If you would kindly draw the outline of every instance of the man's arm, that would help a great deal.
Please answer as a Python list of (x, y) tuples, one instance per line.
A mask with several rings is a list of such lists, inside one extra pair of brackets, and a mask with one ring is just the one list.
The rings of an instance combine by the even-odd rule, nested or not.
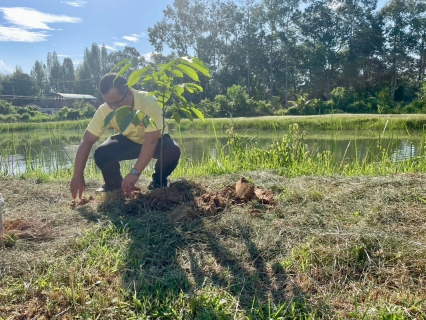
[(161, 135), (161, 130), (157, 130), (159, 131), (156, 131), (145, 133), (145, 141), (142, 146), (139, 157), (138, 158), (134, 166), (137, 171), (141, 173), (146, 167), (149, 163), (153, 157), (157, 144)]
[(81, 199), (83, 193), (85, 189), (84, 170), (91, 149), (93, 145), (99, 138), (86, 130), (82, 141), (78, 148), (76, 155), (75, 162), (74, 174), (70, 184), (70, 189), (73, 199), (76, 199), (77, 193)]
[[(145, 133), (145, 141), (142, 146), (139, 156), (134, 166), (136, 170), (140, 173), (146, 168), (153, 157), (157, 144), (161, 135), (161, 129), (156, 131), (150, 132)], [(122, 186), (122, 190), (127, 194), (129, 194), (136, 183), (139, 177), (128, 174), (123, 181)]]

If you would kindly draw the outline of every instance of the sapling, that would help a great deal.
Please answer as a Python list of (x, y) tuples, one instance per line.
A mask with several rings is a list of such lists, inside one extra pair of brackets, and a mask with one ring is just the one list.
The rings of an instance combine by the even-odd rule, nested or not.
[[(164, 64), (152, 64), (139, 69), (138, 68), (141, 61), (137, 58), (131, 58), (123, 60), (111, 69), (111, 72), (121, 67), (120, 71), (117, 74), (116, 79), (130, 69), (135, 68), (128, 79), (127, 86), (132, 87), (138, 83), (143, 87), (147, 87), (152, 88), (149, 93), (150, 96), (155, 96), (159, 105), (163, 110), (163, 123), (165, 123), (165, 116), (167, 111), (171, 111), (173, 119), (179, 124), (182, 116), (187, 117), (190, 121), (194, 121), (194, 115), (204, 122), (204, 116), (194, 103), (188, 101), (183, 94), (195, 94), (203, 92), (203, 87), (196, 83), (200, 81), (198, 73), (200, 73), (206, 77), (210, 77), (210, 72), (203, 62), (196, 58), (181, 57)], [(116, 120), (121, 132), (124, 132), (130, 124), (137, 125), (142, 124), (146, 127), (150, 125), (155, 126), (155, 122), (139, 110), (133, 110), (128, 106), (123, 106), (111, 112), (104, 121), (104, 126), (108, 125), (115, 116)], [(162, 140), (161, 140), (160, 157), (162, 159)], [(162, 135), (164, 135), (165, 126), (162, 127)], [(160, 180), (162, 177), (162, 172), (160, 172)]]

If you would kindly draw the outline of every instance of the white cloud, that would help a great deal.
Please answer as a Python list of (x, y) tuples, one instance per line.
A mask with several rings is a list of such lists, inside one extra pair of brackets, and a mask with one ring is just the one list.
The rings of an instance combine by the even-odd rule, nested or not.
[(10, 27), (6, 27), (0, 26), (0, 42), (10, 41), (13, 42), (31, 42), (29, 43), (46, 41), (49, 35), (43, 32), (34, 32), (30, 31), (20, 28)]
[(13, 72), (14, 71), (14, 67), (11, 65), (7, 64), (1, 60), (0, 61), (0, 74), (8, 74)]
[(80, 0), (77, 0), (73, 1), (61, 1), (61, 3), (76, 7), (84, 7), (87, 2), (85, 1)]
[(114, 47), (110, 47), (112, 46), (105, 45), (105, 48), (109, 50), (115, 51), (117, 49)]
[(145, 36), (145, 34), (143, 33), (139, 34), (132, 34), (128, 36), (123, 36), (122, 38), (128, 41), (134, 42), (138, 42), (140, 40), (138, 39)]
[(76, 23), (81, 22), (81, 18), (72, 17), (64, 15), (56, 15), (40, 12), (36, 10), (31, 8), (19, 7), (12, 7), (8, 8), (4, 7), (0, 7), (0, 11), (2, 11), (4, 15), (4, 19), (13, 26), (18, 27), (25, 29), (32, 29), (53, 30), (47, 25), (50, 23)]
[(133, 42), (137, 42), (140, 40), (136, 37), (130, 36), (123, 36), (123, 39)]
[(141, 57), (144, 57), (147, 62), (152, 61), (151, 56), (151, 55), (155, 53), (156, 52), (149, 52), (141, 55), (143, 56)]
[(128, 44), (126, 42), (114, 42), (114, 46), (124, 47)]

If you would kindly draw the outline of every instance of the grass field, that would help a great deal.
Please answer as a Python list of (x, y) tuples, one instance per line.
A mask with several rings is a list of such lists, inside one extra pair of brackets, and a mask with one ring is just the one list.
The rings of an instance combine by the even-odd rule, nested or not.
[[(182, 160), (171, 180), (170, 189), (149, 192), (146, 187), (149, 181), (145, 175), (141, 177), (136, 191), (127, 199), (120, 193), (98, 194), (94, 191), (103, 181), (88, 167), (87, 191), (82, 201), (73, 203), (68, 190), (69, 172), (47, 174), (36, 171), (18, 177), (0, 176), (0, 192), (7, 203), (3, 209), (4, 232), (0, 247), (0, 319), (346, 319), (426, 319), (426, 195), (425, 180), (426, 162), (423, 152), (419, 157), (396, 162), (390, 158), (384, 146), (381, 155), (354, 161), (345, 159), (336, 164), (328, 151), (320, 154), (307, 152), (297, 126), (292, 126), (287, 135), (267, 148), (247, 147), (242, 136), (229, 131), (229, 153), (195, 163)], [(242, 176), (274, 196), (274, 202), (268, 203), (254, 199), (244, 203), (235, 196), (234, 185)], [(419, 146), (424, 149), (424, 137)]]
[[(66, 182), (41, 183), (1, 178), (1, 190), (6, 202), (3, 213), (6, 233), (0, 253), (0, 316), (4, 319), (70, 319), (76, 317), (87, 319), (415, 319), (423, 319), (426, 312), (425, 270), (426, 194), (424, 174), (402, 174), (379, 177), (307, 177), (285, 178), (272, 171), (253, 171), (245, 174), (256, 185), (273, 192), (277, 204), (266, 205), (253, 200), (245, 204), (229, 204), (214, 214), (194, 204), (205, 194), (212, 194), (237, 181), (241, 175), (234, 174), (195, 180), (176, 179), (172, 181), (185, 195), (179, 202), (169, 206), (148, 205), (146, 199), (150, 194), (144, 186), (147, 180), (141, 181), (141, 197), (125, 199), (118, 194), (99, 195), (94, 192), (97, 180), (90, 180), (85, 203), (73, 208)], [(173, 200), (166, 196), (165, 201), (169, 203)]]

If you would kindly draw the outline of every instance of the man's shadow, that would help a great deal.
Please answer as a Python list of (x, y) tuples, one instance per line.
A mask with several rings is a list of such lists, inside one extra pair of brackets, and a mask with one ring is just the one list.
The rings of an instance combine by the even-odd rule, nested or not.
[[(265, 262), (265, 258), (252, 239), (255, 233), (250, 223), (242, 223), (237, 220), (233, 226), (235, 233), (233, 237), (237, 237), (244, 245), (247, 261), (243, 262), (232, 253), (232, 249), (224, 243), (220, 228), (214, 230), (205, 223), (205, 219), (220, 219), (220, 212), (214, 217), (200, 203), (200, 196), (207, 192), (201, 185), (184, 179), (171, 184), (169, 188), (140, 193), (129, 200), (123, 197), (107, 198), (98, 207), (95, 213), (82, 206), (78, 209), (81, 215), (90, 220), (107, 219), (120, 228), (126, 227), (131, 240), (131, 244), (127, 253), (123, 277), (123, 284), (130, 297), (136, 296), (140, 301), (144, 301), (144, 312), (161, 317), (170, 313), (167, 302), (183, 294), (189, 299), (195, 299), (195, 293), (206, 286), (230, 293), (236, 302), (238, 310), (249, 316), (257, 317), (260, 309), (268, 315), (267, 305), (273, 304), (278, 306), (290, 300), (286, 297), (287, 287), (287, 276), (283, 268), (268, 268)], [(198, 307), (190, 317), (198, 318), (205, 314), (214, 314), (216, 318), (227, 318), (215, 305), (206, 304)], [(306, 312), (310, 309), (301, 288), (293, 288), (297, 295), (301, 312)], [(207, 261), (214, 263), (216, 267), (206, 267)]]

